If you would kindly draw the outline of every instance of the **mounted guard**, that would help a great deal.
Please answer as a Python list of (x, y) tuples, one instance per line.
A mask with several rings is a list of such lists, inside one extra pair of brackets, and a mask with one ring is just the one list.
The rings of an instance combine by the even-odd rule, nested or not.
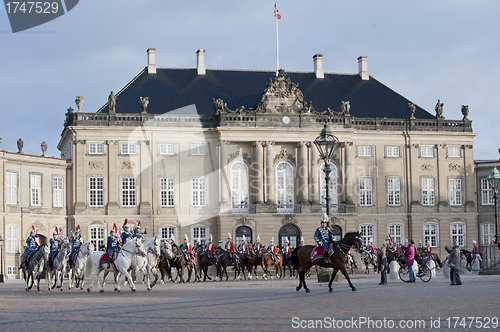
[(27, 239), (26, 241), (26, 245), (25, 250), (21, 257), (21, 266), (18, 268), (21, 269), (23, 264), (38, 248), (41, 244), (41, 243), (36, 230), (35, 231), (34, 225), (32, 225), (32, 229), (30, 230), (30, 234)]
[(122, 227), (123, 230), (121, 234), (121, 239), (122, 245), (126, 244), (127, 242), (127, 241), (131, 240), (133, 235), (129, 228), (128, 221), (128, 219), (125, 219), (124, 225)]
[(62, 242), (60, 238), (60, 229), (56, 226), (53, 232), (53, 238), (50, 239), (50, 246), (49, 259), (49, 263), (48, 261), (50, 268), (52, 265), (52, 263), (60, 248), (61, 242)]
[(215, 244), (212, 242), (213, 240), (212, 234), (210, 234), (209, 237), (209, 241), (206, 245), (205, 249), (207, 253), (207, 255), (210, 261), (214, 261), (213, 260), (215, 249)]
[(228, 237), (227, 241), (225, 245), (225, 249), (228, 253), (232, 263), (234, 264), (235, 260), (236, 262), (237, 256), (235, 255), (233, 255), (237, 252), (234, 244), (232, 241), (230, 232), (229, 234), (228, 232)]
[(291, 249), (289, 245), (289, 240), (290, 239), (286, 238), (285, 243), (281, 249), (283, 253), (285, 259), (288, 261), (290, 260)]
[(184, 253), (185, 259), (187, 262), (191, 262), (192, 260), (194, 262), (192, 257), (193, 255), (193, 249), (191, 243), (190, 244), (188, 238), (187, 234), (185, 234), (184, 239), (184, 241), (179, 247), (182, 251)]
[(195, 239), (195, 245), (193, 247), (193, 251), (195, 254), (200, 246), (201, 248), (201, 241), (199, 237)]
[(134, 229), (134, 233), (132, 236), (133, 239), (138, 238), (142, 240), (144, 235), (147, 234), (147, 226), (146, 229), (143, 231), (141, 231), (141, 222), (139, 219), (138, 222)]
[(335, 240), (331, 230), (327, 225), (328, 215), (327, 217), (326, 212), (320, 222), (320, 227), (317, 228), (314, 235), (314, 239), (317, 244), (323, 248), (323, 255), (325, 263), (328, 262), (328, 258), (334, 250), (330, 253), (330, 248), (329, 244), (335, 242)]
[(238, 252), (243, 255), (242, 256), (243, 260), (246, 260), (248, 255), (248, 245), (246, 242), (246, 240), (245, 235), (242, 235), (242, 242), (238, 247)]
[(371, 237), (368, 241), (368, 243), (365, 248), (365, 252), (367, 252), (370, 256), (372, 260), (375, 259), (375, 250), (372, 244), (373, 243), (373, 239)]
[(79, 225), (78, 224), (75, 230), (75, 231), (69, 241), (70, 242), (72, 246), (72, 250), (69, 254), (69, 258), (68, 262), (70, 266), (72, 266), (74, 261), (74, 259), (78, 252), (81, 246), (84, 242), (83, 238), (81, 236), (81, 230)]
[(253, 248), (259, 259), (259, 262), (262, 263), (262, 259), (261, 254), (262, 244), (260, 242), (260, 235), (257, 235), (257, 237), (255, 243), (253, 244)]
[(110, 268), (116, 257), (116, 253), (120, 248), (120, 244), (119, 239), (117, 235), (117, 227), (115, 223), (113, 227), (110, 232), (110, 236), (108, 236), (107, 243), (107, 251), (108, 255), (107, 264), (108, 269)]
[(267, 250), (271, 255), (271, 257), (274, 265), (275, 263), (276, 265), (276, 261), (277, 257), (279, 259), (278, 255), (279, 255), (278, 249), (274, 244), (274, 238), (273, 236), (270, 242), (270, 244), (267, 248)]
[(473, 259), (476, 258), (480, 261), (482, 261), (481, 255), (479, 253), (477, 245), (475, 240), (473, 240), (473, 247), (471, 251), (471, 252)]
[(175, 238), (173, 234), (171, 234), (170, 239), (170, 243), (172, 247), (175, 243)]

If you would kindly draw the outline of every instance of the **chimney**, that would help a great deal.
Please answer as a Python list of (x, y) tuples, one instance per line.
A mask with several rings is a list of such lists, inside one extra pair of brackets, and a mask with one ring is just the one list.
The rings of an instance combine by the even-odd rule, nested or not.
[(324, 78), (324, 74), (322, 62), (322, 54), (316, 54), (313, 56), (314, 66), (314, 72), (316, 76), (316, 78)]
[(369, 75), (367, 67), (367, 56), (361, 56), (357, 58), (358, 62), (358, 73), (361, 77), (362, 80), (369, 80)]
[(196, 52), (197, 56), (197, 74), (200, 75), (204, 75), (206, 74), (205, 61), (205, 50), (201, 49), (200, 49)]
[(148, 48), (147, 52), (148, 56), (148, 73), (151, 74), (156, 74), (155, 54), (155, 48)]

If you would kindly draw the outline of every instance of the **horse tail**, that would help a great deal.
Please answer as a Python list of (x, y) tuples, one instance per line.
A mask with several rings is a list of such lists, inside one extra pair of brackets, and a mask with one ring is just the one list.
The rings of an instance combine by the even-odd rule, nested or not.
[(302, 247), (298, 246), (300, 247), (295, 248), (292, 253), (290, 259), (293, 266), (296, 270), (299, 270), (300, 268), (300, 262), (298, 256), (298, 250)]

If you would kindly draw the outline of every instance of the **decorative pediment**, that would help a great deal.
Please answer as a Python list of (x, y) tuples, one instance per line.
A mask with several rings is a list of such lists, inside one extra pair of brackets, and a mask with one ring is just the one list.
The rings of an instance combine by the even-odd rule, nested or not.
[(236, 219), (234, 221), (236, 224), (247, 225), (251, 223), (254, 223), (254, 219), (251, 219), (243, 217), (242, 218)]
[(251, 164), (251, 160), (248, 155), (247, 153), (243, 153), (242, 150), (242, 148), (240, 148), (237, 152), (230, 154), (228, 158), (228, 163), (229, 165), (232, 161), (237, 160), (245, 161), (249, 164)]
[(35, 221), (33, 224), (36, 230), (37, 229), (41, 231), (44, 231), (45, 230), (45, 226), (42, 222), (38, 221)]
[(273, 162), (275, 164), (280, 161), (286, 161), (290, 162), (294, 167), (296, 162), (295, 160), (295, 157), (294, 157), (291, 155), (285, 150), (281, 150), (274, 158)]
[(450, 163), (449, 165), (449, 169), (450, 173), (452, 171), (460, 172), (461, 170), (461, 166), (458, 164)]
[(297, 225), (298, 223), (294, 215), (285, 215), (283, 219), (281, 221), (282, 225), (291, 224)]

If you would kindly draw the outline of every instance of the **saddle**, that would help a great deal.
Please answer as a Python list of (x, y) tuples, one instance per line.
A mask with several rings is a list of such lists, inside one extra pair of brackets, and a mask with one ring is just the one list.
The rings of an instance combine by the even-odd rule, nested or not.
[[(318, 259), (323, 259), (324, 250), (322, 246), (320, 246), (316, 245), (313, 249), (311, 253), (311, 261), (313, 262)], [(333, 244), (331, 243), (329, 243), (328, 256), (329, 258), (333, 253)]]
[(23, 262), (28, 261), (35, 252), (35, 250), (31, 251), (29, 251), (24, 254), (26, 255), (23, 255), (22, 262), (20, 263), (25, 263)]

